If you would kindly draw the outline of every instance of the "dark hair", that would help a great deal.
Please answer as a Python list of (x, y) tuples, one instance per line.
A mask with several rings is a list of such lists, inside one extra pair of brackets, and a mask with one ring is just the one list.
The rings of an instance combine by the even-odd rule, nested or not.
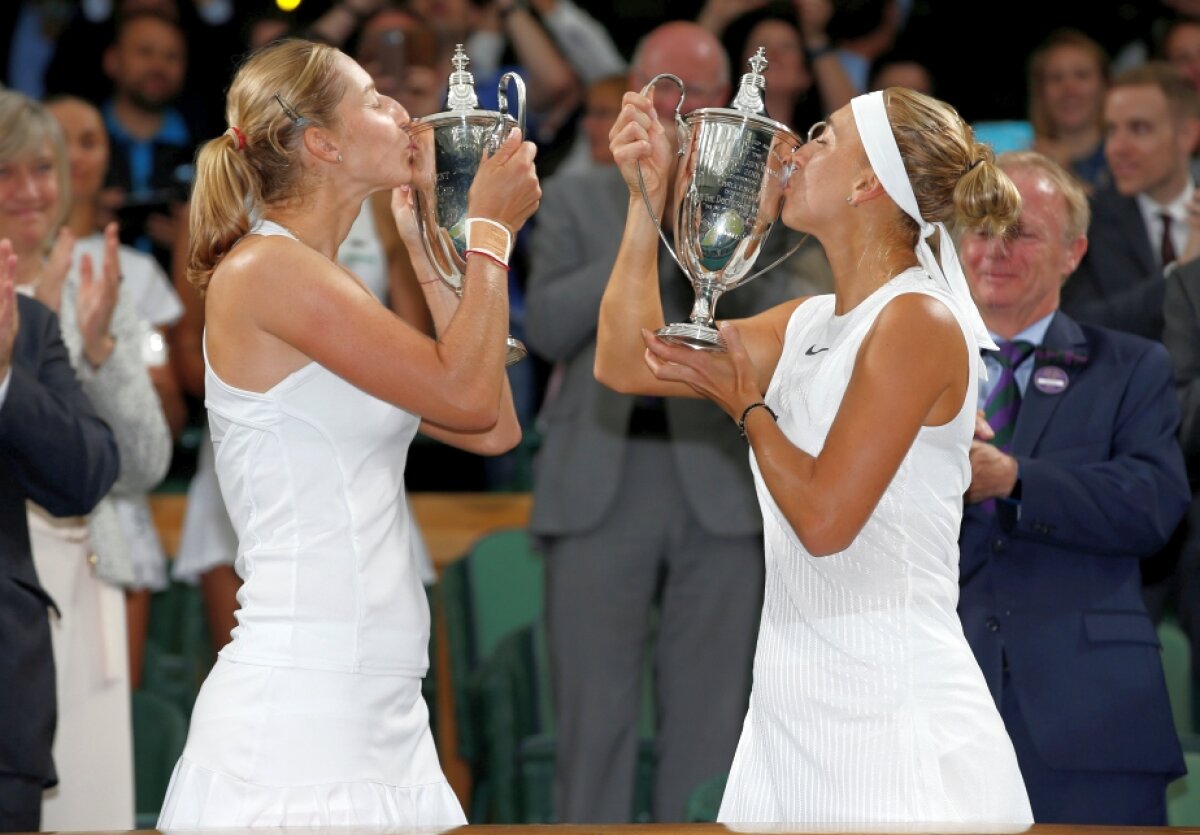
[(139, 22), (147, 20), (153, 20), (171, 28), (186, 42), (186, 34), (178, 19), (158, 10), (150, 9), (136, 9), (128, 13), (123, 13), (116, 17), (114, 27), (114, 33), (113, 44), (118, 43), (122, 38), (129, 27)]

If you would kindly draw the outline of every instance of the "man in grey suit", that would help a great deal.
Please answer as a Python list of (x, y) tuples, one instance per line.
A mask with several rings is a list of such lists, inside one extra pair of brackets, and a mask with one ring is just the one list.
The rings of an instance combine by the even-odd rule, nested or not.
[[(747, 705), (756, 625), (760, 611), (763, 579), (761, 520), (744, 443), (723, 413), (708, 401), (633, 397), (614, 393), (593, 377), (599, 304), (618, 249), (627, 211), (646, 211), (639, 199), (633, 199), (615, 166), (553, 178), (547, 185), (532, 242), (532, 269), (527, 296), (527, 339), (531, 349), (561, 367), (561, 385), (550, 395), (540, 418), (545, 441), (536, 461), (531, 529), (544, 544), (547, 561), (546, 604), (557, 725), (556, 806), (560, 822), (627, 822), (632, 812), (644, 655), (654, 609), (658, 611), (654, 667), (658, 720), (653, 808), (657, 821), (680, 821), (688, 794), (698, 783), (729, 770)], [(685, 109), (729, 106), (731, 86), (728, 63), (716, 38), (693, 23), (673, 22), (652, 31), (637, 48), (630, 71), (629, 88), (639, 90), (658, 72), (681, 75), (687, 88)], [(787, 299), (790, 285), (778, 275), (755, 280), (719, 301), (722, 318), (748, 316)], [(685, 321), (694, 297), (690, 286), (663, 248), (661, 287), (668, 321)], [(655, 102), (668, 125), (677, 96), (674, 84), (660, 84)], [(777, 228), (770, 237), (779, 245), (785, 230)], [(764, 252), (757, 266), (770, 265), (770, 252)]]

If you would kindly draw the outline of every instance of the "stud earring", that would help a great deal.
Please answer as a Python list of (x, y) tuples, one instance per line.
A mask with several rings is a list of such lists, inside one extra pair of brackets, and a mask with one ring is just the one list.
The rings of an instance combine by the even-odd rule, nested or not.
[(849, 205), (854, 206), (853, 197), (851, 196), (846, 197), (846, 201)]
[(339, 153), (337, 156), (336, 160), (339, 164), (342, 163), (343, 159), (342, 155)]

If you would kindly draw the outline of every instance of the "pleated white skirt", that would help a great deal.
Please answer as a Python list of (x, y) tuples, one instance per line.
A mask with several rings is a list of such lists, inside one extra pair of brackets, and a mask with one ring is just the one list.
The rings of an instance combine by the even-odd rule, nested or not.
[(158, 824), (158, 829), (187, 829), (297, 826), (449, 827), (467, 823), (459, 803), (441, 771), (418, 678), (248, 665), (219, 658), (195, 703), (185, 751), (175, 769)]

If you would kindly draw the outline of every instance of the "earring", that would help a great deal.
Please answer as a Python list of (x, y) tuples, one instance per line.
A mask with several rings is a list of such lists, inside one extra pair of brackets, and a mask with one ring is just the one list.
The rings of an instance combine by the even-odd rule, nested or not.
[(846, 202), (853, 207), (854, 206), (855, 206), (852, 195), (846, 198)]
[(342, 163), (343, 159), (342, 155), (339, 152), (336, 159), (337, 163)]

